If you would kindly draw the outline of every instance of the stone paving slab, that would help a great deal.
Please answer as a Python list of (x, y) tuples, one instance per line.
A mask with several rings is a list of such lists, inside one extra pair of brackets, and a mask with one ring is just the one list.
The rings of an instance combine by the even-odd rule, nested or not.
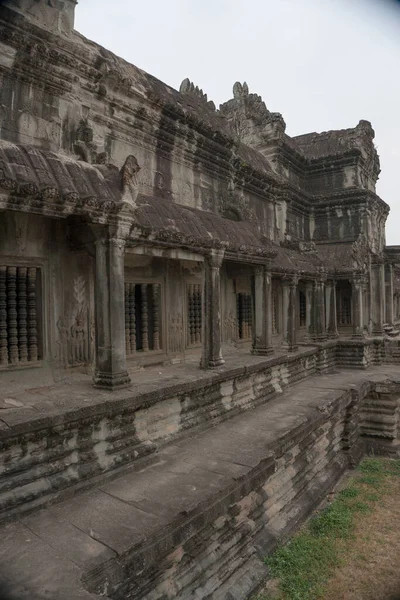
[(213, 497), (270, 456), (274, 445), (305, 423), (317, 410), (322, 411), (335, 400), (341, 398), (348, 388), (360, 386), (367, 381), (400, 380), (400, 371), (397, 366), (374, 367), (367, 371), (345, 371), (332, 375), (313, 378), (292, 387), (266, 404), (232, 418), (196, 435), (166, 446), (159, 451), (158, 462), (137, 471), (132, 470), (91, 490), (0, 527), (0, 580), (5, 578), (10, 582), (16, 600), (40, 600), (44, 598), (56, 600), (95, 598), (82, 589), (80, 578), (84, 571), (138, 546), (173, 522), (182, 521), (192, 511), (210, 502)]

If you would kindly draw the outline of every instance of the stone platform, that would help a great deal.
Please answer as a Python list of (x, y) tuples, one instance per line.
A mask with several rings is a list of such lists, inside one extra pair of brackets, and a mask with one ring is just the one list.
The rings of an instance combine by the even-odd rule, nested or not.
[[(289, 534), (331, 488), (346, 469), (359, 460), (364, 450), (360, 429), (360, 417), (363, 399), (384, 384), (393, 391), (400, 387), (398, 366), (371, 367), (368, 371), (352, 370), (311, 377), (271, 396), (269, 401), (220, 422), (207, 429), (193, 429), (190, 436), (182, 437), (160, 446), (150, 462), (138, 461), (136, 466), (108, 480), (92, 481), (92, 488), (30, 514), (23, 511), (33, 507), (28, 497), (19, 506), (20, 514), (14, 521), (2, 524), (0, 532), (0, 575), (15, 600), (59, 600), (109, 598), (114, 600), (221, 599), (244, 600), (266, 574), (262, 558), (277, 542)], [(313, 362), (313, 352), (305, 349), (294, 361)], [(242, 375), (244, 368), (261, 376), (257, 359), (251, 367), (237, 367)], [(270, 367), (282, 369), (285, 363), (288, 379), (290, 370), (281, 357)], [(216, 373), (212, 376), (223, 385), (225, 375)], [(42, 419), (56, 419), (61, 423), (61, 416), (50, 414)], [(88, 396), (91, 405), (85, 410), (92, 411), (96, 400)], [(106, 402), (125, 402), (124, 397)], [(12, 427), (22, 427), (22, 421), (13, 423)], [(193, 389), (203, 384), (201, 376)], [(229, 379), (234, 380), (234, 373), (230, 370)]]

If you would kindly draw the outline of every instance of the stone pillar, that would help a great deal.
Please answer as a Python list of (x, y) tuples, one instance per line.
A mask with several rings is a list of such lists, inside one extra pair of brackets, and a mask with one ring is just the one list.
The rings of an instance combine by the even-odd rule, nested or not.
[(383, 327), (385, 315), (385, 269), (383, 263), (371, 264), (371, 309), (372, 331), (372, 335), (383, 335)]
[(296, 311), (297, 289), (297, 278), (284, 278), (282, 282), (283, 300), (283, 346), (287, 348), (289, 352), (293, 352), (297, 350), (296, 339)]
[(211, 254), (205, 257), (204, 266), (203, 312), (203, 353), (201, 361), (201, 367), (209, 369), (215, 368), (225, 364), (222, 355), (221, 342), (222, 338), (221, 333), (221, 309), (220, 286), (220, 269), (222, 264), (224, 253), (223, 251), (212, 251)]
[(128, 385), (130, 380), (126, 367), (124, 286), (124, 261), (125, 241), (119, 238), (106, 235), (95, 242), (96, 253), (95, 278), (95, 310), (96, 332), (96, 365), (94, 379), (95, 386), (111, 390)]
[(363, 321), (363, 282), (361, 278), (355, 277), (351, 280), (352, 290), (352, 319), (353, 331), (352, 338), (361, 338), (364, 336)]
[(267, 355), (273, 353), (272, 342), (272, 279), (266, 265), (256, 267), (255, 272), (254, 299), (254, 325), (253, 354), (262, 355)]
[(339, 337), (337, 326), (337, 311), (336, 288), (336, 280), (331, 280), (328, 285), (328, 291), (329, 301), (327, 307), (327, 331), (328, 337), (333, 339)]
[(385, 322), (392, 326), (394, 321), (394, 297), (393, 274), (393, 267), (390, 263), (385, 266)]
[(313, 284), (313, 299), (311, 317), (312, 321), (311, 325), (312, 337), (313, 341), (326, 341), (325, 310), (325, 283), (323, 278), (317, 278)]
[(305, 284), (306, 308), (306, 333), (303, 340), (307, 341), (311, 340), (312, 332), (312, 314), (313, 292), (313, 282), (308, 280)]

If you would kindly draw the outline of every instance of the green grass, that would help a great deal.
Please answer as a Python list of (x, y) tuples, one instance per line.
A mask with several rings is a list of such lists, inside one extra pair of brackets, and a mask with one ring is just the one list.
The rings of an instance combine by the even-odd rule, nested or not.
[[(325, 586), (335, 567), (341, 564), (353, 536), (356, 514), (374, 511), (374, 505), (386, 491), (385, 481), (388, 476), (400, 476), (400, 460), (392, 461), (369, 458), (363, 461), (358, 468), (359, 474), (351, 480), (347, 487), (339, 492), (333, 502), (323, 510), (319, 511), (299, 533), (285, 545), (278, 548), (266, 561), (271, 577), (279, 580), (282, 600), (316, 600), (321, 597)], [(253, 600), (271, 600), (267, 594), (261, 594)]]

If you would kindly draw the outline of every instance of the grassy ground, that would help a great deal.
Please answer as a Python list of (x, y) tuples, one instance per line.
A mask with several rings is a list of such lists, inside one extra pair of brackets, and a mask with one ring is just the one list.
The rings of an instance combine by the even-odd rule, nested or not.
[(400, 600), (400, 460), (368, 458), (362, 462), (357, 472), (329, 505), (314, 516), (290, 542), (280, 548), (266, 560), (272, 576), (264, 591), (252, 600)]

